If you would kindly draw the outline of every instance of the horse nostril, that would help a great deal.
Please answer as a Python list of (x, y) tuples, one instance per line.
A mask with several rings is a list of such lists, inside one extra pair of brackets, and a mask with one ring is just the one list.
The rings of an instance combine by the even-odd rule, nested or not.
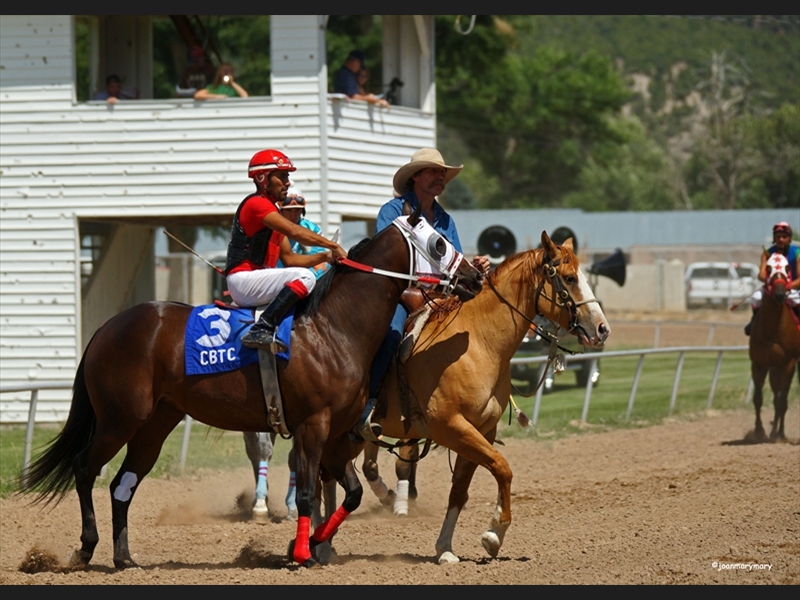
[(608, 327), (605, 323), (601, 323), (598, 327), (598, 334), (603, 338), (607, 337), (610, 332), (609, 328)]

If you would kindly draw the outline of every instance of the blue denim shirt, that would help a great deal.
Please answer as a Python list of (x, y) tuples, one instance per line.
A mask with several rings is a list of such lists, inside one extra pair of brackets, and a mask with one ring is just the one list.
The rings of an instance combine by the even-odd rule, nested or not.
[[(411, 190), (399, 198), (394, 198), (383, 205), (378, 214), (376, 224), (376, 233), (387, 227), (398, 217), (402, 215), (402, 210), (403, 204), (407, 199), (413, 211), (419, 205), (419, 201), (416, 196), (413, 190)], [(448, 213), (444, 210), (438, 202), (434, 201), (433, 207), (434, 215), (434, 222), (431, 224), (437, 232), (446, 237), (454, 246), (458, 252), (463, 252), (455, 223)]]

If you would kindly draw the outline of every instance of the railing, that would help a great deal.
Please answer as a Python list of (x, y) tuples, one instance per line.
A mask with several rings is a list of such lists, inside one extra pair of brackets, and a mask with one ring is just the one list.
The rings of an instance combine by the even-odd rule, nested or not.
[[(704, 347), (686, 346), (679, 347), (642, 349), (596, 353), (597, 352), (565, 356), (566, 363), (587, 360), (593, 361), (588, 372), (594, 371), (600, 358), (607, 359), (617, 357), (639, 356), (639, 360), (633, 381), (626, 412), (626, 421), (630, 419), (640, 379), (645, 356), (654, 354), (679, 353), (670, 400), (670, 413), (675, 407), (684, 360), (686, 352), (717, 352), (717, 358), (706, 408), (711, 408), (721, 367), (724, 352), (739, 352), (748, 350), (748, 346), (708, 346)], [(33, 433), (39, 391), (46, 389), (72, 389), (72, 383), (60, 381), (41, 381), (34, 384), (5, 385), (0, 387), (0, 393), (31, 391), (26, 432), (23, 465), (23, 475), (26, 471), (30, 462)], [(180, 458), (180, 469), (184, 470), (185, 466), (193, 419), (187, 414), (184, 419), (184, 428)], [(533, 364), (542, 363), (537, 380), (541, 379), (548, 357), (544, 356), (512, 358), (511, 364)], [(593, 386), (592, 378), (588, 377), (580, 421), (585, 423), (587, 419)], [(532, 427), (536, 426), (544, 386), (542, 384), (536, 392), (532, 421)], [(745, 403), (749, 402), (753, 389), (753, 382), (750, 377)]]
[[(721, 367), (723, 352), (728, 351), (747, 351), (749, 346), (708, 346), (704, 347), (690, 346), (677, 347), (644, 349), (605, 352), (599, 353), (595, 352), (564, 356), (567, 363), (587, 360), (592, 361), (588, 372), (593, 373), (599, 359), (629, 356), (640, 356), (633, 382), (626, 413), (626, 421), (630, 419), (641, 374), (645, 356), (651, 354), (678, 353), (678, 357), (670, 401), (670, 413), (675, 408), (682, 368), (686, 352), (717, 352), (717, 359), (711, 386), (707, 402), (707, 408), (711, 408)], [(548, 356), (537, 356), (535, 357), (516, 357), (511, 360), (511, 364), (532, 364), (543, 363), (539, 370), (537, 381), (541, 380)], [(580, 421), (586, 423), (593, 386), (592, 377), (588, 377)], [(540, 385), (536, 393), (532, 422), (532, 426), (536, 426), (544, 386)], [(750, 397), (753, 390), (753, 382), (751, 377), (745, 399), (745, 403), (749, 402)]]
[[(0, 393), (23, 392), (27, 391), (31, 392), (24, 448), (23, 469), (23, 481), (29, 465), (31, 457), (33, 434), (39, 391), (44, 389), (53, 390), (72, 389), (72, 382), (56, 381), (40, 381), (33, 384), (16, 384), (0, 386)], [(189, 441), (193, 419), (187, 414), (184, 419), (184, 429), (180, 459), (180, 467), (183, 472), (185, 466)]]

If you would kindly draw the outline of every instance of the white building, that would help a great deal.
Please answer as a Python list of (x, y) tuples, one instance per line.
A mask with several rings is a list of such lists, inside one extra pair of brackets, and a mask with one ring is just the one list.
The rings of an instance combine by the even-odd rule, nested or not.
[[(116, 72), (139, 89), (140, 99), (109, 105), (104, 101), (77, 102), (75, 15), (2, 15), (0, 21), (0, 385), (73, 380), (82, 351), (94, 331), (111, 316), (135, 304), (154, 298), (154, 231), (172, 224), (229, 224), (237, 205), (253, 188), (245, 169), (255, 151), (270, 147), (285, 151), (298, 168), (295, 178), (309, 199), (309, 214), (329, 236), (347, 219), (372, 219), (392, 193), (392, 174), (419, 147), (435, 145), (434, 16), (383, 16), (383, 83), (397, 76), (403, 81), (398, 104), (387, 111), (328, 93), (325, 39), (326, 16), (271, 16), (271, 96), (200, 102), (189, 99), (152, 99), (152, 15), (90, 15), (92, 89), (102, 87), (101, 74)], [(36, 420), (53, 421), (65, 418), (71, 395), (67, 390), (42, 390)], [(29, 392), (0, 394), (0, 424), (27, 420)], [(81, 255), (88, 261), (82, 283)]]

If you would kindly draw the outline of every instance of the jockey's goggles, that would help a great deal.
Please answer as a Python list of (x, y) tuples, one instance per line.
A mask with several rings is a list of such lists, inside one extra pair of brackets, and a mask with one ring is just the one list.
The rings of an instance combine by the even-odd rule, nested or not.
[(288, 197), (283, 201), (279, 207), (281, 210), (289, 208), (301, 207), (301, 208), (305, 206), (306, 202), (305, 198), (301, 196), (291, 196), (293, 197)]

